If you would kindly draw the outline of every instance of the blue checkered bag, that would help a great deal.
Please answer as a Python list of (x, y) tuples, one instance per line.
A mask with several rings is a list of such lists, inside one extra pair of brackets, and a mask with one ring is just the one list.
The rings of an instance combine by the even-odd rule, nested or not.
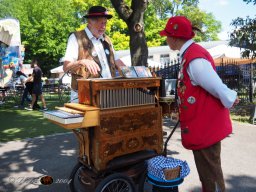
[(179, 165), (181, 169), (180, 174), (180, 178), (184, 178), (185, 177), (190, 173), (190, 169), (186, 161), (184, 161), (177, 159), (169, 157), (159, 156), (155, 156), (157, 157), (152, 158), (147, 161), (148, 167), (148, 172), (149, 174), (154, 176), (165, 181), (168, 181), (165, 179), (164, 170), (166, 169), (170, 169), (177, 168)]

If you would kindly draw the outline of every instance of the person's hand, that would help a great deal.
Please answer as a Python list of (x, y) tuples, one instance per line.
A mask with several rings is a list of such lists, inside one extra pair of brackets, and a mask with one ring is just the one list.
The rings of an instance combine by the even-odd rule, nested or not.
[(234, 102), (232, 107), (233, 107), (239, 103), (240, 101), (239, 97), (237, 95), (235, 102)]
[(98, 75), (100, 70), (100, 68), (98, 64), (93, 60), (84, 59), (82, 60), (81, 60), (79, 64), (86, 67), (89, 72), (94, 75)]

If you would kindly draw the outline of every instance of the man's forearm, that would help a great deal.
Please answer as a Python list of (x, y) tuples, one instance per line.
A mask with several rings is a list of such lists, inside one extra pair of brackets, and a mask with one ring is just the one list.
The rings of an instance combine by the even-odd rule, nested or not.
[(66, 73), (66, 72), (74, 70), (80, 67), (80, 62), (78, 61), (69, 62), (71, 61), (65, 61), (63, 67), (64, 72)]

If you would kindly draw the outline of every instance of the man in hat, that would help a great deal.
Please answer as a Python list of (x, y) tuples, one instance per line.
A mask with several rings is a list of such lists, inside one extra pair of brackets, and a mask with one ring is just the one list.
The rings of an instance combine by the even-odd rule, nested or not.
[(169, 19), (164, 30), (160, 31), (160, 35), (167, 37), (167, 43), (171, 50), (180, 50), (180, 72), (179, 70), (177, 89), (182, 143), (184, 147), (193, 151), (194, 158), (201, 183), (202, 183), (203, 192), (225, 192), (225, 185), (221, 165), (221, 141), (230, 134), (232, 133), (232, 127), (228, 108), (239, 102), (236, 92), (228, 88), (217, 75), (213, 59), (209, 53), (202, 47), (194, 42), (192, 39), (195, 35), (194, 30), (201, 31), (197, 28), (192, 26), (191, 22), (186, 17), (180, 16), (176, 16)]
[(115, 58), (115, 52), (113, 46), (109, 37), (105, 33), (107, 21), (112, 18), (112, 14), (111, 16), (104, 7), (100, 6), (94, 6), (89, 9), (88, 13), (84, 16), (87, 20), (88, 24), (84, 30), (75, 32), (70, 35), (67, 46), (66, 51), (64, 58), (64, 63), (63, 68), (65, 72), (70, 71), (72, 75), (71, 86), (72, 89), (71, 94), (71, 102), (77, 102), (77, 78), (95, 78), (99, 77), (106, 78), (111, 78), (115, 76), (116, 70), (118, 66), (122, 66), (125, 64), (119, 59)]

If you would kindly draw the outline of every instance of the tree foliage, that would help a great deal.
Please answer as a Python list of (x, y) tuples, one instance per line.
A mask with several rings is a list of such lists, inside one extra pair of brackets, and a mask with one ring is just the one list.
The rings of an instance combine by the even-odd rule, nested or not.
[(231, 25), (235, 26), (235, 30), (231, 33), (230, 38), (230, 45), (239, 47), (244, 48), (244, 51), (242, 53), (242, 57), (250, 57), (255, 58), (256, 56), (256, 18), (251, 18), (247, 17), (246, 19), (242, 18), (236, 18), (236, 19), (232, 21)]
[(248, 4), (249, 3), (254, 3), (252, 4), (256, 5), (256, 0), (242, 0)]
[[(256, 58), (256, 16), (255, 18), (251, 18), (248, 16), (245, 18), (241, 18), (239, 17), (233, 20), (232, 21), (231, 25), (235, 27), (234, 31), (230, 34), (230, 43), (228, 43), (232, 46), (237, 46), (245, 49), (242, 52), (242, 57), (252, 58)], [(255, 6), (256, 4), (256, 0), (245, 0), (243, 1), (248, 3), (252, 2)]]
[[(171, 0), (173, 1), (167, 0), (152, 0), (151, 3), (152, 1), (153, 8), (157, 14), (158, 18), (165, 19), (165, 24), (169, 17), (177, 15), (181, 15), (185, 16), (191, 20), (192, 24), (199, 28), (200, 29), (202, 29), (203, 33), (197, 33), (196, 37), (193, 39), (198, 42), (201, 41), (209, 41), (218, 40), (218, 34), (221, 30), (221, 22), (216, 20), (212, 14), (211, 13), (207, 13), (199, 9), (198, 4), (199, 4), (199, 0)], [(164, 43), (166, 42), (161, 40), (161, 45), (166, 44)], [(162, 27), (164, 26), (163, 24)]]
[(165, 19), (168, 17), (174, 16), (179, 10), (183, 9), (184, 6), (193, 7), (197, 7), (199, 2), (199, 0), (152, 0), (149, 2), (151, 2), (154, 8), (156, 13), (161, 19)]
[(0, 15), (3, 18), (7, 16), (17, 18), (20, 22), (21, 36), (22, 42), (25, 46), (26, 50), (25, 53), (25, 62), (29, 62), (35, 56), (39, 61), (45, 74), (50, 71), (48, 70), (58, 65), (58, 61), (62, 56), (65, 49), (68, 35), (71, 31), (75, 30), (76, 27), (79, 26), (80, 20), (76, 15), (76, 11), (74, 7), (70, 2), (70, 0), (40, 0), (36, 2), (36, 4), (34, 0), (2, 0), (0, 7), (1, 10)]
[(183, 6), (183, 9), (181, 10), (177, 10), (177, 15), (183, 15), (190, 19), (193, 25), (197, 27), (202, 30), (203, 33), (197, 33), (197, 34), (194, 39), (194, 40), (198, 42), (205, 41), (211, 41), (218, 40), (218, 34), (221, 30), (221, 25), (220, 21), (216, 21), (212, 13), (208, 13), (201, 11), (198, 7), (194, 6)]

